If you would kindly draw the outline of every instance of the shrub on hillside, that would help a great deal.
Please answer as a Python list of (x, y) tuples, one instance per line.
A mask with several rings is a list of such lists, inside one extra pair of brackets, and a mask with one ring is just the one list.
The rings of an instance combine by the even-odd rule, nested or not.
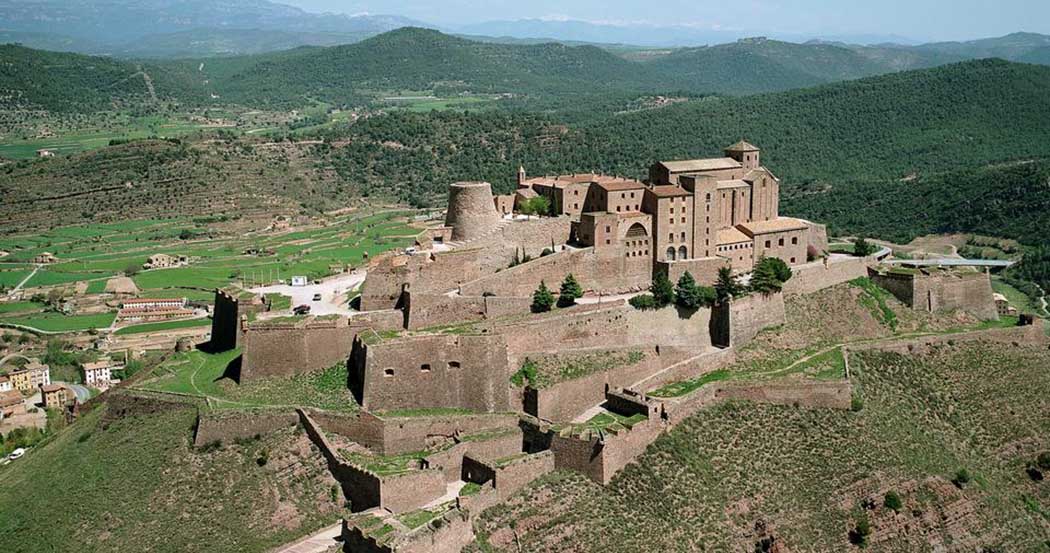
[(876, 245), (869, 243), (865, 238), (856, 238), (853, 243), (854, 247), (854, 255), (858, 257), (866, 257), (876, 253)]
[(651, 294), (642, 294), (628, 299), (630, 305), (641, 310), (656, 309), (658, 306), (654, 296)]
[(903, 503), (900, 497), (896, 492), (891, 490), (885, 494), (884, 499), (883, 505), (887, 508), (892, 510), (898, 512), (902, 509)]
[(971, 481), (971, 477), (969, 472), (964, 468), (958, 470), (955, 476), (952, 480), (952, 483), (958, 488), (962, 488)]

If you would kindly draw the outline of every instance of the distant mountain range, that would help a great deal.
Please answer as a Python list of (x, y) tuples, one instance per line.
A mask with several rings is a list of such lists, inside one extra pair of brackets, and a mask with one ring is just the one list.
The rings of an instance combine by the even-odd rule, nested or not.
[[(391, 90), (431, 91), (441, 96), (462, 93), (506, 94), (521, 101), (541, 102), (541, 109), (584, 106), (588, 109), (646, 94), (743, 95), (780, 91), (946, 64), (989, 55), (1047, 63), (1050, 51), (1044, 35), (1015, 35), (970, 43), (951, 43), (917, 46), (860, 46), (815, 42), (801, 44), (764, 39), (747, 39), (718, 46), (657, 51), (640, 62), (604, 48), (582, 45), (481, 42), (448, 35), (434, 30), (408, 27), (374, 36), (353, 44), (324, 47), (307, 47), (250, 55), (211, 57), (188, 51), (183, 59), (139, 62), (42, 51), (16, 46), (0, 47), (0, 77), (20, 106), (33, 105), (59, 111), (94, 110), (144, 97), (143, 70), (149, 75), (156, 95), (190, 105), (235, 104), (289, 108), (301, 107), (311, 99), (338, 105), (361, 105)], [(240, 37), (242, 46), (255, 33), (232, 30), (219, 33), (189, 31), (171, 34), (168, 42), (151, 42), (153, 49), (178, 49), (182, 38), (193, 37), (201, 49), (235, 49), (229, 42)], [(317, 35), (318, 40), (334, 40), (333, 35)], [(264, 43), (256, 41), (254, 49), (263, 49)]]

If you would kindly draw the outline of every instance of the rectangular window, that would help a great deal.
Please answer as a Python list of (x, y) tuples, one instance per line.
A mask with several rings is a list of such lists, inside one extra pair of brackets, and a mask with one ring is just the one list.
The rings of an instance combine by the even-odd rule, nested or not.
[(792, 237), (791, 243), (793, 244), (791, 245), (797, 245), (798, 243), (798, 238), (796, 237)]
[(765, 243), (765, 248), (770, 248), (771, 246), (771, 242), (770, 240), (766, 240)]
[(672, 233), (669, 234), (669, 238), (668, 240), (672, 242), (674, 241), (674, 234)]
[(784, 246), (784, 240), (783, 238), (779, 238), (778, 241), (778, 245), (780, 246)]

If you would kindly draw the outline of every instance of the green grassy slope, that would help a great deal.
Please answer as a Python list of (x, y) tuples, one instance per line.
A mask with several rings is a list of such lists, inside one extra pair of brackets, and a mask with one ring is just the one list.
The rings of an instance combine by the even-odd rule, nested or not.
[(47, 444), (34, 449), (25, 458), (0, 469), (0, 539), (8, 552), (63, 551), (71, 550), (109, 552), (264, 551), (337, 521), (341, 508), (332, 498), (332, 480), (320, 456), (311, 452), (306, 437), (291, 431), (240, 444), (227, 444), (219, 451), (204, 452), (190, 448), (195, 415), (192, 410), (123, 419), (103, 428), (98, 411), (90, 414)]

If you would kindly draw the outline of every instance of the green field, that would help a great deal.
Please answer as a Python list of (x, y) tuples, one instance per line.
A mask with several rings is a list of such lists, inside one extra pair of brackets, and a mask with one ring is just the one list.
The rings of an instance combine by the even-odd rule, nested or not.
[(11, 303), (0, 303), (0, 314), (32, 312), (43, 310), (43, 305), (32, 302), (13, 302)]
[(197, 319), (181, 320), (152, 323), (139, 324), (118, 329), (115, 333), (117, 335), (128, 335), (178, 329), (202, 327), (211, 325), (211, 319), (205, 318), (199, 318)]
[(151, 137), (174, 138), (187, 135), (206, 127), (191, 122), (159, 117), (132, 117), (115, 114), (112, 116), (120, 120), (116, 125), (110, 123), (111, 128), (86, 129), (64, 133), (59, 137), (37, 139), (9, 140), (0, 144), (0, 156), (12, 159), (29, 159), (37, 157), (37, 151), (43, 149), (50, 150), (60, 155), (70, 155), (85, 151), (106, 147), (113, 140), (122, 140), (143, 139)]
[(107, 328), (113, 323), (116, 313), (107, 313), (84, 315), (76, 315), (68, 316), (57, 313), (43, 313), (45, 314), (0, 318), (0, 323), (4, 323), (23, 326), (46, 332), (72, 332)]

